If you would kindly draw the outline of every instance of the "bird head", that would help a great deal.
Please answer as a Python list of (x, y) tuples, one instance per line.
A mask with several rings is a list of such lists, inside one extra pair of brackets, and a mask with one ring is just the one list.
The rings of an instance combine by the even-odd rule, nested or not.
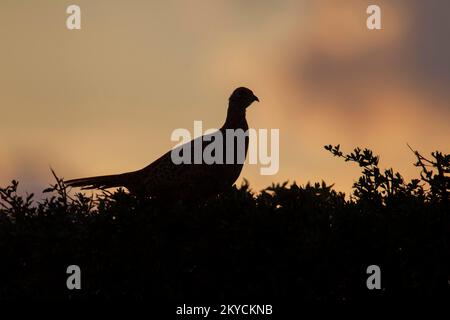
[(235, 89), (231, 95), (229, 99), (230, 106), (233, 106), (233, 108), (238, 108), (244, 110), (248, 107), (255, 101), (259, 101), (258, 97), (249, 89), (244, 87), (240, 87), (236, 89)]

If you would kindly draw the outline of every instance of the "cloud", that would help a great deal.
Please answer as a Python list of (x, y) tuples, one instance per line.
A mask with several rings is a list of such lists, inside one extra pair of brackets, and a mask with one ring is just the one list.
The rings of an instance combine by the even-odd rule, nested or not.
[[(365, 3), (360, 1), (349, 1), (344, 4), (328, 1), (318, 3), (309, 11), (312, 15), (310, 31), (292, 54), (291, 63), (287, 67), (293, 80), (306, 87), (314, 98), (318, 96), (329, 101), (338, 101), (345, 105), (348, 99), (357, 100), (357, 108), (366, 108), (368, 100), (375, 99), (374, 93), (396, 86), (401, 90), (407, 90), (412, 94), (420, 94), (443, 100), (448, 99), (448, 87), (450, 83), (450, 44), (447, 40), (450, 29), (450, 19), (446, 16), (450, 9), (450, 3), (443, 1), (380, 1), (383, 31), (368, 31), (365, 26)], [(431, 107), (439, 108), (444, 103), (439, 103), (433, 106), (426, 106), (427, 110)]]

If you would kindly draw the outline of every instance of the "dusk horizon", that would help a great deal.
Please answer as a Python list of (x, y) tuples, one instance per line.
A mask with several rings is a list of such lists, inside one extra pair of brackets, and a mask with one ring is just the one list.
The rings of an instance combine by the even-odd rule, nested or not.
[(3, 0), (0, 4), (0, 220), (0, 301), (142, 301), (155, 313), (176, 319), (245, 316), (296, 318), (304, 314), (303, 307), (368, 305), (372, 311), (384, 305), (408, 303), (408, 310), (428, 302), (450, 301), (450, 41), (450, 1), (382, 0), (368, 2), (364, 0), (196, 1), (100, 0), (57, 1)]

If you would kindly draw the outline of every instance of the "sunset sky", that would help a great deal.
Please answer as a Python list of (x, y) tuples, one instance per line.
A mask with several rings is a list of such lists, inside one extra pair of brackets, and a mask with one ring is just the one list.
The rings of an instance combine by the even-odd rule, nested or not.
[[(95, 175), (119, 173), (143, 168), (175, 145), (169, 138), (175, 128), (193, 129), (193, 120), (203, 120), (204, 129), (220, 127), (225, 119), (228, 97), (234, 88), (246, 85), (262, 100), (248, 109), (247, 118), (251, 128), (280, 129), (280, 171), (274, 176), (260, 176), (258, 165), (245, 165), (240, 180), (247, 177), (252, 188), (258, 190), (274, 182), (295, 181), (301, 184), (324, 180), (347, 194), (360, 169), (334, 158), (322, 148), (326, 144), (339, 144), (348, 151), (357, 146), (368, 147), (381, 156), (381, 166), (394, 168), (410, 179), (419, 172), (412, 164), (415, 160), (406, 143), (426, 154), (435, 150), (450, 152), (450, 45), (448, 38), (450, 31), (450, 2), (442, 0), (354, 1), (299, 0), (295, 1), (239, 1), (235, 0), (195, 1), (80, 0), (75, 2), (55, 0), (0, 0), (0, 185), (5, 186), (12, 178), (21, 181), (21, 191), (37, 192), (53, 182), (49, 166), (66, 179)], [(382, 11), (382, 31), (366, 29), (366, 9), (369, 4), (378, 4)], [(66, 29), (66, 8), (72, 4), (80, 5), (82, 14), (82, 30)]]

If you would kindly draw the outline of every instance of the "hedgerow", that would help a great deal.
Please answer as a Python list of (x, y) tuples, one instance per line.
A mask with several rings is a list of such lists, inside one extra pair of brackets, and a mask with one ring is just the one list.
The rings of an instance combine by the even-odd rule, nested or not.
[[(434, 151), (430, 160), (415, 152), (420, 177), (407, 182), (399, 173), (391, 169), (381, 170), (378, 165), (379, 158), (370, 150), (357, 148), (347, 155), (337, 146), (325, 146), (333, 155), (361, 166), (362, 172), (353, 187), (353, 193), (348, 197), (324, 182), (302, 185), (287, 182), (275, 184), (257, 193), (250, 189), (248, 182), (198, 204), (187, 204), (182, 202), (162, 203), (150, 198), (137, 197), (120, 189), (91, 196), (70, 192), (55, 174), (56, 183), (46, 190), (48, 197), (41, 201), (33, 201), (33, 195), (19, 196), (17, 180), (0, 190), (0, 299), (112, 299), (123, 298), (198, 299), (220, 301), (237, 298), (285, 298), (307, 301), (333, 301), (370, 299), (376, 297), (391, 299), (408, 296), (449, 297), (450, 255), (450, 212), (449, 208), (450, 170), (450, 156)], [(68, 290), (66, 286), (68, 265), (79, 265), (82, 271), (82, 290)], [(367, 290), (367, 266), (377, 264), (382, 270), (382, 290)]]

